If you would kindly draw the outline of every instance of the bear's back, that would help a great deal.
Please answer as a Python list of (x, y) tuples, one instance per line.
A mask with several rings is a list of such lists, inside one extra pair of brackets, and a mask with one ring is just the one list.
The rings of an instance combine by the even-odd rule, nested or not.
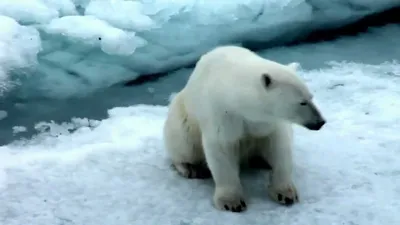
[(228, 90), (233, 87), (242, 86), (251, 81), (253, 76), (261, 74), (262, 69), (267, 61), (257, 55), (248, 49), (236, 46), (222, 46), (216, 48), (201, 56), (196, 64), (195, 68), (190, 77), (186, 86), (202, 86), (202, 89), (206, 88), (215, 89), (221, 89), (228, 85)]

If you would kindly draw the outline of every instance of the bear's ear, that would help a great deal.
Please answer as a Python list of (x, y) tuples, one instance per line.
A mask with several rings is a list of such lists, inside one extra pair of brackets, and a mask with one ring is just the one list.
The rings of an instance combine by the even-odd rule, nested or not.
[(299, 70), (301, 66), (300, 67), (300, 63), (294, 62), (290, 63), (287, 65), (287, 66), (294, 71), (295, 71)]
[(264, 87), (269, 88), (272, 82), (271, 76), (269, 74), (265, 73), (261, 75), (262, 85), (263, 83)]

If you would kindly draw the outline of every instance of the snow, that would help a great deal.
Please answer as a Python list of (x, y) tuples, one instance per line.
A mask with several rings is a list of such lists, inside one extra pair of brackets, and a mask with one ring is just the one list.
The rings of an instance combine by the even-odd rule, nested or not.
[(400, 205), (397, 200), (400, 196), (400, 168), (398, 163), (400, 145), (397, 132), (400, 128), (399, 100), (400, 94), (397, 83), (400, 79), (400, 64), (396, 61), (388, 61), (375, 64), (330, 61), (325, 68), (300, 70), (300, 74), (311, 88), (320, 107), (328, 122), (321, 131), (314, 132), (295, 126), (295, 143), (294, 147), (295, 167), (294, 179), (300, 192), (301, 202), (291, 207), (279, 206), (268, 199), (262, 174), (251, 170), (243, 174), (243, 183), (249, 198), (249, 206), (246, 212), (239, 214), (218, 211), (212, 207), (213, 180), (190, 180), (179, 177), (170, 167), (162, 141), (162, 128), (167, 112), (167, 106), (138, 105), (127, 107), (116, 107), (109, 110), (107, 119), (73, 118), (69, 123), (39, 122), (34, 128), (41, 132), (31, 139), (21, 140), (0, 147), (0, 223), (9, 225), (96, 224), (175, 224), (201, 225), (206, 224), (260, 224), (282, 225), (287, 224), (352, 224), (356, 225), (385, 224), (400, 224), (400, 219), (397, 215)]
[[(322, 28), (339, 27), (358, 20), (365, 16), (400, 5), (398, 0), (363, 1), (357, 0), (278, 0), (241, 0), (219, 1), (191, 0), (138, 0), (134, 1), (112, 0), (4, 0), (0, 2), (0, 23), (4, 21), (21, 30), (16, 38), (11, 34), (6, 34), (8, 48), (0, 46), (0, 55), (9, 54), (9, 48), (26, 62), (27, 68), (7, 62), (0, 61), (1, 91), (7, 86), (15, 98), (30, 99), (44, 97), (59, 99), (81, 96), (142, 76), (158, 73), (164, 73), (192, 65), (200, 55), (217, 45), (255, 42), (274, 43), (278, 45), (301, 37), (316, 29)], [(37, 63), (32, 63), (32, 56), (37, 56)], [(10, 84), (18, 84), (14, 89), (10, 88)], [(0, 44), (6, 42), (0, 38)]]

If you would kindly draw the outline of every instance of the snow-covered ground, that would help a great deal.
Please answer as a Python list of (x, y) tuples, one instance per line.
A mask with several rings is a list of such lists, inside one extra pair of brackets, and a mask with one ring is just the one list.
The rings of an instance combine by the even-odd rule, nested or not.
[[(138, 0), (132, 1), (115, 0), (0, 0), (0, 27), (21, 31), (16, 37), (12, 31), (8, 36), (1, 30), (0, 45), (0, 78), (4, 78), (7, 72), (8, 83), (19, 85), (12, 94), (18, 98), (29, 99), (39, 97), (62, 98), (86, 94), (142, 75), (166, 72), (192, 64), (204, 52), (217, 45), (229, 43), (238, 43), (261, 42), (280, 44), (286, 41), (296, 40), (316, 29), (338, 27), (358, 20), (365, 16), (400, 5), (399, 0), (370, 0), (366, 1), (354, 0), (249, 0)], [(18, 52), (20, 58), (3, 60), (1, 56), (11, 52)], [(38, 56), (37, 64), (32, 62), (32, 55)], [(28, 61), (30, 65), (22, 65), (14, 62)], [(11, 39), (17, 39), (10, 44)]]
[[(390, 225), (400, 224), (399, 210), (400, 186), (400, 140), (397, 132), (400, 128), (400, 93), (398, 86), (400, 79), (400, 63), (393, 61), (372, 65), (350, 62), (332, 63), (326, 68), (300, 71), (300, 73), (315, 94), (316, 99), (328, 121), (326, 127), (319, 132), (311, 132), (299, 127), (295, 128), (295, 180), (301, 195), (301, 202), (291, 207), (285, 207), (275, 204), (267, 197), (264, 178), (260, 172), (250, 171), (243, 174), (244, 186), (249, 197), (249, 208), (245, 213), (239, 214), (218, 211), (212, 207), (213, 180), (189, 180), (181, 178), (170, 167), (163, 148), (161, 133), (167, 110), (165, 106), (140, 105), (113, 108), (108, 111), (109, 117), (103, 120), (75, 119), (66, 124), (39, 123), (35, 128), (43, 132), (31, 139), (0, 146), (0, 225), (106, 224), (119, 225), (134, 224), (141, 225), (148, 224), (183, 225), (224, 224), (319, 225), (323, 224), (336, 225)], [(19, 126), (15, 130), (24, 130)]]

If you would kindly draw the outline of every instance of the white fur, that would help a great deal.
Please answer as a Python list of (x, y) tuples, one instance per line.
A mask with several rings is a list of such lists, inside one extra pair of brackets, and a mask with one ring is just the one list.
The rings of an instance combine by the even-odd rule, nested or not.
[[(291, 123), (296, 123), (302, 125), (323, 119), (312, 102), (312, 96), (308, 89), (295, 73), (299, 65), (295, 63), (284, 65), (261, 58), (251, 51), (241, 47), (229, 46), (223, 46), (215, 49), (202, 56), (198, 62), (185, 87), (171, 101), (167, 118), (164, 128), (164, 137), (166, 149), (175, 167), (181, 175), (189, 177), (190, 172), (185, 163), (196, 165), (201, 164), (206, 164), (210, 170), (215, 183), (214, 203), (217, 208), (238, 211), (244, 210), (245, 198), (239, 176), (241, 163), (256, 155), (268, 161), (272, 168), (271, 180), (268, 189), (269, 196), (277, 202), (284, 203), (286, 198), (294, 201), (298, 201), (297, 191), (292, 178), (293, 165), (292, 160), (292, 130)], [(271, 79), (271, 85), (266, 88), (261, 75), (266, 73)], [(304, 100), (309, 104), (303, 107), (298, 104)], [(284, 199), (277, 199), (280, 193)]]

